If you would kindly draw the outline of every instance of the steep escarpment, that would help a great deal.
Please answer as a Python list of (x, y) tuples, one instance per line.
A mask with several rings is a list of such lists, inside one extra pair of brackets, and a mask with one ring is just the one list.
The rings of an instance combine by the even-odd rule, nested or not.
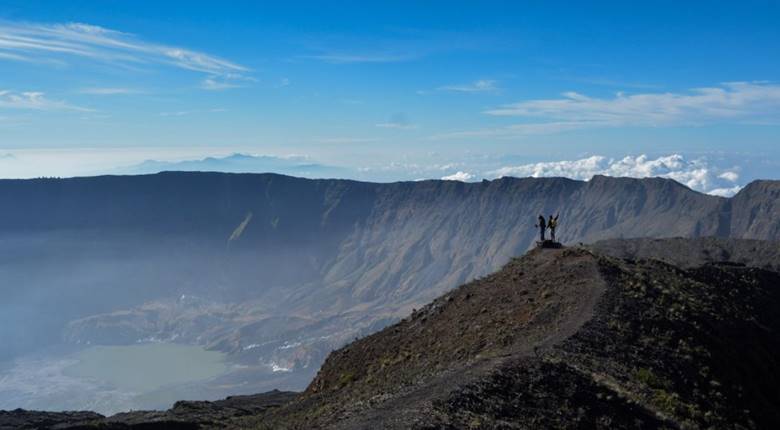
[[(757, 182), (731, 200), (699, 194), (671, 180), (597, 177), (587, 182), (558, 178), (505, 178), (477, 183), (430, 181), (379, 184), (340, 180), (311, 180), (268, 174), (178, 173), (152, 175), (0, 181), (0, 198), (15, 203), (0, 214), (0, 281), (9, 286), (0, 305), (0, 334), (9, 346), (0, 352), (6, 358), (66, 339), (70, 344), (130, 343), (151, 339), (196, 343), (230, 353), (232, 358), (267, 373), (279, 368), (294, 369), (295, 381), (309, 379), (328, 352), (356, 336), (378, 330), (464, 282), (490, 273), (529, 248), (537, 236), (532, 224), (539, 214), (561, 213), (560, 240), (571, 243), (623, 237), (779, 236), (774, 182)], [(303, 388), (298, 381), (285, 388)]]
[(718, 235), (727, 221), (721, 218), (719, 214), (727, 200), (697, 193), (692, 193), (684, 186), (676, 182), (658, 178), (650, 178), (642, 180), (596, 176), (582, 187), (579, 194), (573, 197), (577, 204), (566, 207), (561, 216), (569, 220), (574, 230), (566, 230), (566, 235), (571, 235), (569, 241), (589, 242), (607, 238), (652, 237), (672, 237), (676, 236), (693, 237)]
[(730, 234), (734, 237), (768, 240), (777, 240), (780, 233), (780, 226), (777, 221), (780, 217), (780, 181), (755, 181), (748, 185), (729, 201), (727, 208), (730, 215)]
[(277, 393), (222, 402), (183, 402), (167, 412), (135, 412), (78, 423), (79, 428), (322, 428), (345, 429), (384, 428), (452, 429), (469, 428), (735, 428), (760, 429), (780, 426), (780, 416), (774, 406), (780, 401), (780, 320), (776, 310), (780, 304), (780, 272), (732, 264), (710, 263), (685, 269), (654, 259), (618, 259), (582, 247), (554, 250), (535, 250), (509, 263), (499, 272), (466, 284), (417, 309), (400, 322), (332, 352), (306, 391), (297, 395)]

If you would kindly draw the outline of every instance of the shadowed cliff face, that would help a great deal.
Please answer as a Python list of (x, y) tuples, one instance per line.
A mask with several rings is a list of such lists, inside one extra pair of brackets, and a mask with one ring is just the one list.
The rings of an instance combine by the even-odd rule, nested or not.
[(221, 349), (243, 363), (270, 363), (311, 376), (328, 351), (360, 335), (375, 331), (461, 283), (493, 271), (530, 247), (538, 235), (533, 225), (538, 214), (560, 213), (559, 239), (569, 243), (619, 237), (728, 235), (734, 237), (780, 237), (776, 182), (757, 182), (730, 200), (699, 194), (669, 180), (596, 177), (588, 182), (559, 179), (503, 179), (478, 183), (431, 181), (379, 184), (340, 180), (309, 180), (270, 174), (164, 173), (158, 175), (0, 181), (0, 199), (8, 203), (0, 213), (0, 283), (4, 300), (0, 306), (0, 335), (8, 347), (1, 352), (7, 356), (61, 340), (63, 326), (69, 342), (130, 343), (144, 338), (171, 339)]
[(780, 223), (776, 220), (780, 219), (780, 181), (755, 181), (747, 186), (739, 193), (731, 199), (729, 207), (731, 214), (730, 226), (732, 235), (736, 237), (767, 240), (772, 239), (776, 240), (780, 234)]

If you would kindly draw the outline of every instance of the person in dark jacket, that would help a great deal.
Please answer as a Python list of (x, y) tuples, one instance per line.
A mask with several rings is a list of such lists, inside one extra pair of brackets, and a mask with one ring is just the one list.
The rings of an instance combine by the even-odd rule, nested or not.
[(557, 226), (558, 218), (559, 214), (557, 214), (554, 218), (552, 214), (549, 217), (549, 222), (548, 220), (547, 226), (550, 230), (551, 234), (551, 240), (554, 242), (556, 239), (555, 234), (555, 230)]
[(540, 230), (540, 239), (543, 243), (545, 240), (545, 232), (547, 227), (545, 219), (543, 215), (539, 215), (538, 220), (538, 224), (536, 225)]

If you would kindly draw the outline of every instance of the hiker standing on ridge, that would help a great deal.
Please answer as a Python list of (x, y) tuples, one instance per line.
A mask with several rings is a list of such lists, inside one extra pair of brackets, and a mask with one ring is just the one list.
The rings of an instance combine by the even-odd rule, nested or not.
[(538, 218), (538, 222), (536, 226), (540, 229), (540, 238), (541, 242), (545, 242), (545, 232), (547, 227), (546, 224), (544, 216), (540, 214)]
[(556, 230), (559, 214), (557, 214), (554, 218), (551, 213), (547, 225), (551, 232), (551, 239), (554, 243), (556, 239), (555, 234), (555, 228)]

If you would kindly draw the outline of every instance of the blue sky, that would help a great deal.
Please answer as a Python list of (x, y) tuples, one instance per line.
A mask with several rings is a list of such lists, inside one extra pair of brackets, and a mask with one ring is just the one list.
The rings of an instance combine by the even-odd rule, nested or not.
[(60, 176), (108, 173), (151, 159), (167, 161), (192, 160), (237, 152), (344, 168), (344, 176), (381, 181), (447, 177), (474, 181), (503, 174), (544, 176), (554, 174), (586, 178), (588, 174), (667, 175), (703, 191), (732, 190), (756, 177), (778, 177), (780, 162), (780, 25), (780, 2), (703, 2), (285, 2), (241, 2), (51, 1), (4, 1), (0, 1), (0, 177)]

